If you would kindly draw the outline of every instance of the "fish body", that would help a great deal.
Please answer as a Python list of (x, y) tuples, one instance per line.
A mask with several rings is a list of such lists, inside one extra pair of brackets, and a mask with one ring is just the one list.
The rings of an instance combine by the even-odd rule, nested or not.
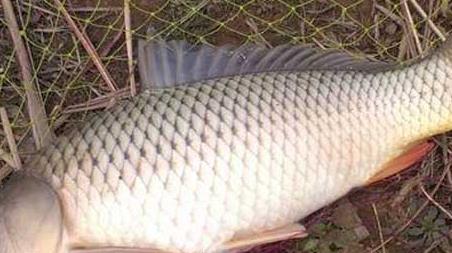
[[(406, 151), (409, 146), (417, 141), (452, 128), (452, 48), (449, 40), (445, 47), (423, 60), (409, 66), (380, 71), (343, 69), (292, 71), (271, 71), (227, 76), (194, 82), (190, 84), (150, 89), (120, 103), (110, 110), (98, 112), (90, 116), (83, 125), (44, 149), (23, 174), (37, 180), (56, 193), (62, 212), (61, 253), (70, 248), (101, 247), (153, 248), (173, 252), (214, 252), (235, 237), (251, 235), (291, 224), (344, 195), (353, 188), (363, 186), (389, 162)], [(7, 222), (5, 217), (0, 226), (0, 238)]]

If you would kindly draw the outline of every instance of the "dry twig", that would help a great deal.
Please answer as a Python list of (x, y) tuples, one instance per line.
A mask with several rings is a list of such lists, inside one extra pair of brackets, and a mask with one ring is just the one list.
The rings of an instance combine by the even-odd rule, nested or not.
[(6, 165), (2, 167), (0, 167), (0, 183), (3, 179), (4, 178), (12, 172), (12, 170), (10, 166)]
[[(120, 29), (119, 29), (115, 35), (105, 46), (100, 49), (100, 54), (99, 52), (100, 57), (107, 57), (113, 48), (114, 45), (118, 42), (122, 35), (123, 33), (124, 25), (124, 23)], [(92, 65), (94, 64), (93, 61), (90, 61), (84, 65), (83, 68), (78, 75), (82, 76), (87, 70), (90, 71), (93, 66)]]
[(69, 106), (63, 111), (64, 114), (90, 110), (92, 110), (104, 108), (108, 108), (113, 105), (116, 101), (122, 98), (127, 97), (130, 95), (130, 91), (128, 87), (119, 90), (115, 92), (112, 92), (106, 95), (97, 97), (84, 103), (79, 104), (75, 105)]
[(76, 12), (118, 12), (122, 11), (122, 8), (118, 7), (103, 7), (98, 6), (94, 7), (75, 7), (70, 9), (71, 11)]
[(129, 80), (131, 95), (134, 96), (136, 95), (136, 86), (134, 72), (133, 56), (132, 43), (131, 23), (130, 8), (130, 0), (124, 0), (124, 14), (125, 32), (126, 44), (128, 60), (129, 78)]
[(47, 118), (42, 100), (40, 96), (37, 88), (33, 81), (32, 69), (30, 63), (29, 57), (27, 50), (21, 37), (20, 32), (12, 4), (10, 0), (2, 0), (5, 18), (15, 47), (17, 60), (20, 66), (23, 84), (27, 99), (27, 106), (33, 132), (36, 148), (39, 149), (50, 142), (53, 137), (53, 133), (48, 125)]
[(389, 10), (383, 6), (378, 4), (375, 4), (375, 8), (381, 12), (386, 16), (389, 17), (389, 18), (400, 26), (403, 26), (403, 22), (399, 16), (395, 15), (393, 11)]
[(412, 17), (409, 7), (407, 3), (407, 0), (403, 0), (402, 3), (402, 8), (406, 16), (406, 21), (408, 29), (411, 31), (412, 36), (413, 36), (416, 48), (419, 55), (423, 56), (423, 51), (420, 42), (418, 34)]
[(13, 168), (17, 170), (22, 168), (22, 163), (18, 154), (18, 151), (15, 139), (12, 131), (10, 122), (7, 115), (5, 108), (1, 107), (0, 108), (0, 118), (2, 122), (4, 132), (5, 132), (6, 137), (10, 151), (14, 164)]
[(247, 18), (245, 22), (252, 30), (255, 35), (255, 37), (259, 39), (258, 43), (262, 44), (266, 47), (269, 48), (273, 48), (273, 46), (267, 41), (259, 30), (256, 23), (255, 22), (252, 18)]
[[(13, 159), (7, 152), (0, 148), (0, 159), (4, 161), (8, 166), (13, 167), (15, 166), (15, 163)], [(1, 171), (0, 174), (2, 174)]]
[[(379, 233), (379, 237), (380, 237), (381, 244), (383, 244), (384, 240), (383, 234), (378, 212), (375, 204), (373, 203), (372, 202), (372, 206), (374, 214), (374, 215), (376, 218), (377, 225)], [(382, 252), (385, 253), (386, 253), (386, 249), (384, 245), (382, 248)]]
[(423, 185), (421, 184), (420, 183), (420, 188), (422, 192), (427, 198), (429, 200), (436, 206), (444, 213), (448, 216), (448, 218), (452, 220), (452, 214), (446, 209), (436, 201), (435, 201), (431, 195), (427, 193)]
[(439, 245), (445, 241), (449, 239), (448, 238), (447, 236), (443, 236), (441, 237), (432, 243), (428, 248), (423, 251), (423, 253), (429, 253), (438, 248)]
[(104, 80), (111, 91), (117, 91), (117, 86), (110, 74), (105, 67), (101, 61), (99, 56), (95, 48), (84, 31), (81, 31), (64, 6), (60, 0), (54, 0), (55, 4), (57, 5), (59, 9), (62, 13), (71, 30), (75, 33), (76, 37), (79, 39), (83, 46), (90, 56), (101, 75)]
[(445, 36), (439, 29), (428, 16), (422, 8), (417, 2), (416, 0), (409, 0), (419, 14), (425, 19), (426, 19), (429, 26), (438, 37), (443, 41), (447, 40)]

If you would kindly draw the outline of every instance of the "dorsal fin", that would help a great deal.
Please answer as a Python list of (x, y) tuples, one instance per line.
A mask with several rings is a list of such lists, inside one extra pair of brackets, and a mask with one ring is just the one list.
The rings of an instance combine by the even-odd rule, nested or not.
[(138, 43), (138, 63), (142, 86), (146, 88), (157, 87), (166, 87), (227, 76), (253, 73), (277, 71), (335, 70), (353, 70), (366, 71), (386, 68), (391, 64), (358, 58), (337, 50), (318, 50), (311, 47), (286, 44), (269, 49), (258, 45), (250, 44), (235, 48), (231, 46), (214, 47), (207, 45), (191, 45), (184, 41), (166, 41), (159, 40), (148, 42), (141, 39)]

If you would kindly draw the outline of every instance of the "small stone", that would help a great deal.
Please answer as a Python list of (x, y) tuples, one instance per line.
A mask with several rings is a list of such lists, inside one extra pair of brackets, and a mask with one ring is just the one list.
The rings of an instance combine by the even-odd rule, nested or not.
[(353, 230), (359, 242), (360, 241), (366, 239), (370, 234), (366, 227), (362, 225), (357, 227)]

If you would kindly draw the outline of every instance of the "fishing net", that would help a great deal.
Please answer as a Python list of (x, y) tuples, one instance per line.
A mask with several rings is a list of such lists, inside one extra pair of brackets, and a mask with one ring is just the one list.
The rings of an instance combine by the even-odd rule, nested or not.
[[(285, 0), (268, 1), (264, 0), (207, 0), (203, 1), (173, 0), (169, 1), (153, 0), (138, 0), (128, 2), (130, 10), (130, 30), (134, 46), (137, 39), (187, 40), (194, 44), (225, 45), (240, 45), (251, 43), (271, 47), (286, 43), (295, 44), (307, 44), (322, 48), (336, 48), (357, 55), (365, 55), (382, 61), (401, 62), (423, 55), (438, 44), (452, 29), (452, 0), (309, 0), (305, 1)], [(13, 0), (14, 9), (19, 25), (19, 34), (25, 43), (27, 52), (30, 56), (32, 81), (37, 84), (53, 129), (59, 131), (72, 122), (82, 120), (87, 111), (116, 103), (114, 98), (129, 95), (130, 75), (128, 68), (129, 60), (135, 67), (136, 57), (128, 58), (125, 31), (128, 24), (124, 1), (116, 0), (55, 0)], [(21, 67), (15, 56), (16, 51), (10, 36), (4, 10), (0, 7), (0, 106), (5, 107), (21, 154), (26, 157), (26, 136), (30, 136), (31, 129), (30, 118), (27, 114), (26, 92), (22, 84)], [(93, 62), (93, 56), (87, 51), (67, 20), (72, 20), (93, 46), (107, 73), (103, 75)], [(0, 130), (0, 157), (6, 158), (9, 152), (5, 131)], [(109, 76), (117, 87), (113, 89), (104, 76)], [(0, 158), (0, 171), (6, 166)]]

